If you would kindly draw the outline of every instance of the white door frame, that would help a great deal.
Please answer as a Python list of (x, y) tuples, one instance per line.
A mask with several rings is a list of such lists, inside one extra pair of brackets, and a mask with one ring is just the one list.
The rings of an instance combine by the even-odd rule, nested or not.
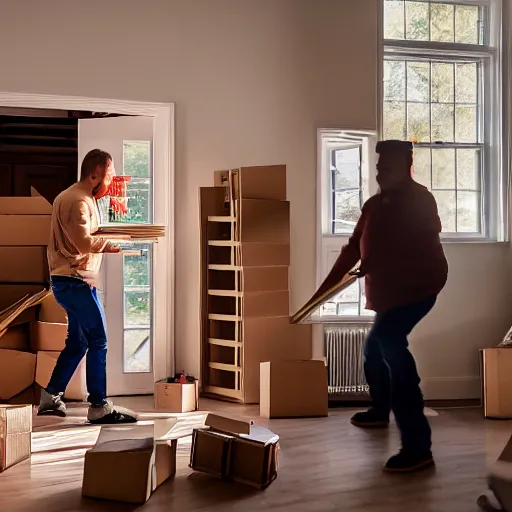
[(174, 131), (175, 123), (174, 104), (96, 98), (4, 92), (0, 91), (0, 107), (46, 109), (103, 112), (154, 117), (154, 158), (153, 163), (154, 175), (164, 186), (155, 187), (155, 222), (166, 226), (167, 232), (166, 237), (156, 244), (154, 260), (159, 272), (158, 276), (153, 275), (154, 297), (154, 338), (153, 367), (155, 380), (159, 380), (174, 373), (174, 348), (175, 250), (175, 216), (174, 212), (175, 192), (175, 154)]

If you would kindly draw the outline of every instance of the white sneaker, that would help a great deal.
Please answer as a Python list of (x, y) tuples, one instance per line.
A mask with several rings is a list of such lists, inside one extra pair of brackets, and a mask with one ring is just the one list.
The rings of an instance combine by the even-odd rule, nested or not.
[(97, 424), (116, 424), (137, 423), (137, 415), (135, 412), (125, 409), (119, 408), (115, 409), (111, 401), (107, 401), (107, 403), (101, 407), (89, 407), (87, 418), (90, 423)]
[(66, 417), (66, 406), (62, 399), (62, 393), (52, 395), (43, 389), (41, 393), (41, 397), (40, 402), (38, 409), (38, 415), (52, 415), (62, 417)]

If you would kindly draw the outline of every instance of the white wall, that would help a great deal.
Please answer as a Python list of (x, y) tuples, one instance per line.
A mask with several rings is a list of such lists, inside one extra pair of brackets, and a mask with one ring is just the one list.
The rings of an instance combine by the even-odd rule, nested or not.
[[(0, 90), (169, 102), (177, 103), (176, 248), (176, 352), (178, 369), (199, 373), (199, 268), (198, 187), (212, 184), (212, 170), (243, 165), (286, 163), (288, 167), (288, 185), (292, 211), (292, 309), (297, 310), (312, 292), (315, 284), (315, 211), (316, 131), (319, 127), (377, 129), (377, 0), (145, 0), (91, 0), (84, 2), (25, 0), (3, 0), (0, 11)], [(435, 313), (418, 331), (413, 343), (424, 377), (474, 377), (477, 373), (475, 348), (495, 343), (508, 321), (508, 299), (503, 271), (506, 261), (503, 248), (495, 246), (473, 247), (447, 247), (452, 267), (450, 284)], [(476, 276), (483, 262), (488, 269), (489, 277)]]

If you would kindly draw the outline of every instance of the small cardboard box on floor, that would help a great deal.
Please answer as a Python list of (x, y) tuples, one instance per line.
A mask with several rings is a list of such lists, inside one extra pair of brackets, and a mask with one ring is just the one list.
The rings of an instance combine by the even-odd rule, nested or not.
[(267, 418), (318, 417), (324, 417), (328, 415), (328, 392), (327, 369), (324, 361), (314, 360), (306, 361), (289, 361), (265, 362), (260, 364), (260, 416)]
[(86, 453), (82, 491), (83, 496), (100, 499), (130, 503), (143, 504), (148, 500), (154, 490), (168, 479), (174, 476), (176, 472), (176, 462), (177, 440), (169, 435), (178, 420), (174, 419), (167, 420), (156, 420), (153, 437), (148, 437), (146, 432), (141, 433), (140, 428), (134, 427), (119, 429), (102, 429), (96, 445)]
[(495, 419), (512, 419), (512, 347), (495, 347), (484, 349), (480, 351), (482, 394), (482, 399), (485, 417)]
[(0, 405), (0, 472), (4, 471), (16, 464), (29, 458), (31, 454), (32, 411), (31, 405)]
[(198, 381), (187, 383), (170, 383), (165, 379), (155, 383), (154, 403), (155, 409), (168, 412), (183, 413), (198, 411)]
[(255, 426), (248, 422), (230, 419), (212, 414), (208, 414), (205, 421), (205, 428), (194, 430), (192, 444), (190, 463), (192, 469), (256, 488), (263, 489), (269, 486), (277, 477), (279, 441), (279, 436), (264, 427)]
[(0, 350), (0, 401), (6, 401), (21, 393), (32, 385), (34, 381), (36, 362), (36, 356), (31, 353), (14, 350)]

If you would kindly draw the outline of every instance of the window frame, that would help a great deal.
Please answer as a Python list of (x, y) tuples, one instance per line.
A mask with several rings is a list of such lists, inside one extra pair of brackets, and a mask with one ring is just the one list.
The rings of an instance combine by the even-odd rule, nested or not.
[[(504, 117), (502, 91), (503, 80), (502, 45), (501, 41), (502, 25), (502, 0), (413, 0), (428, 3), (440, 3), (458, 5), (478, 6), (484, 8), (485, 24), (482, 44), (469, 44), (384, 38), (384, 6), (386, 0), (381, 0), (380, 24), (381, 40), (379, 88), (379, 133), (383, 134), (383, 113), (384, 99), (383, 74), (384, 62), (387, 57), (416, 60), (426, 59), (445, 60), (479, 60), (481, 64), (481, 113), (479, 123), (482, 137), (479, 141), (482, 147), (481, 190), (481, 233), (460, 233), (442, 232), (441, 237), (443, 243), (493, 243), (508, 242), (509, 237), (508, 214), (508, 178), (504, 163), (506, 159), (503, 132)], [(435, 147), (434, 143), (416, 143), (415, 147)], [(466, 143), (440, 145), (436, 147), (461, 147)]]

